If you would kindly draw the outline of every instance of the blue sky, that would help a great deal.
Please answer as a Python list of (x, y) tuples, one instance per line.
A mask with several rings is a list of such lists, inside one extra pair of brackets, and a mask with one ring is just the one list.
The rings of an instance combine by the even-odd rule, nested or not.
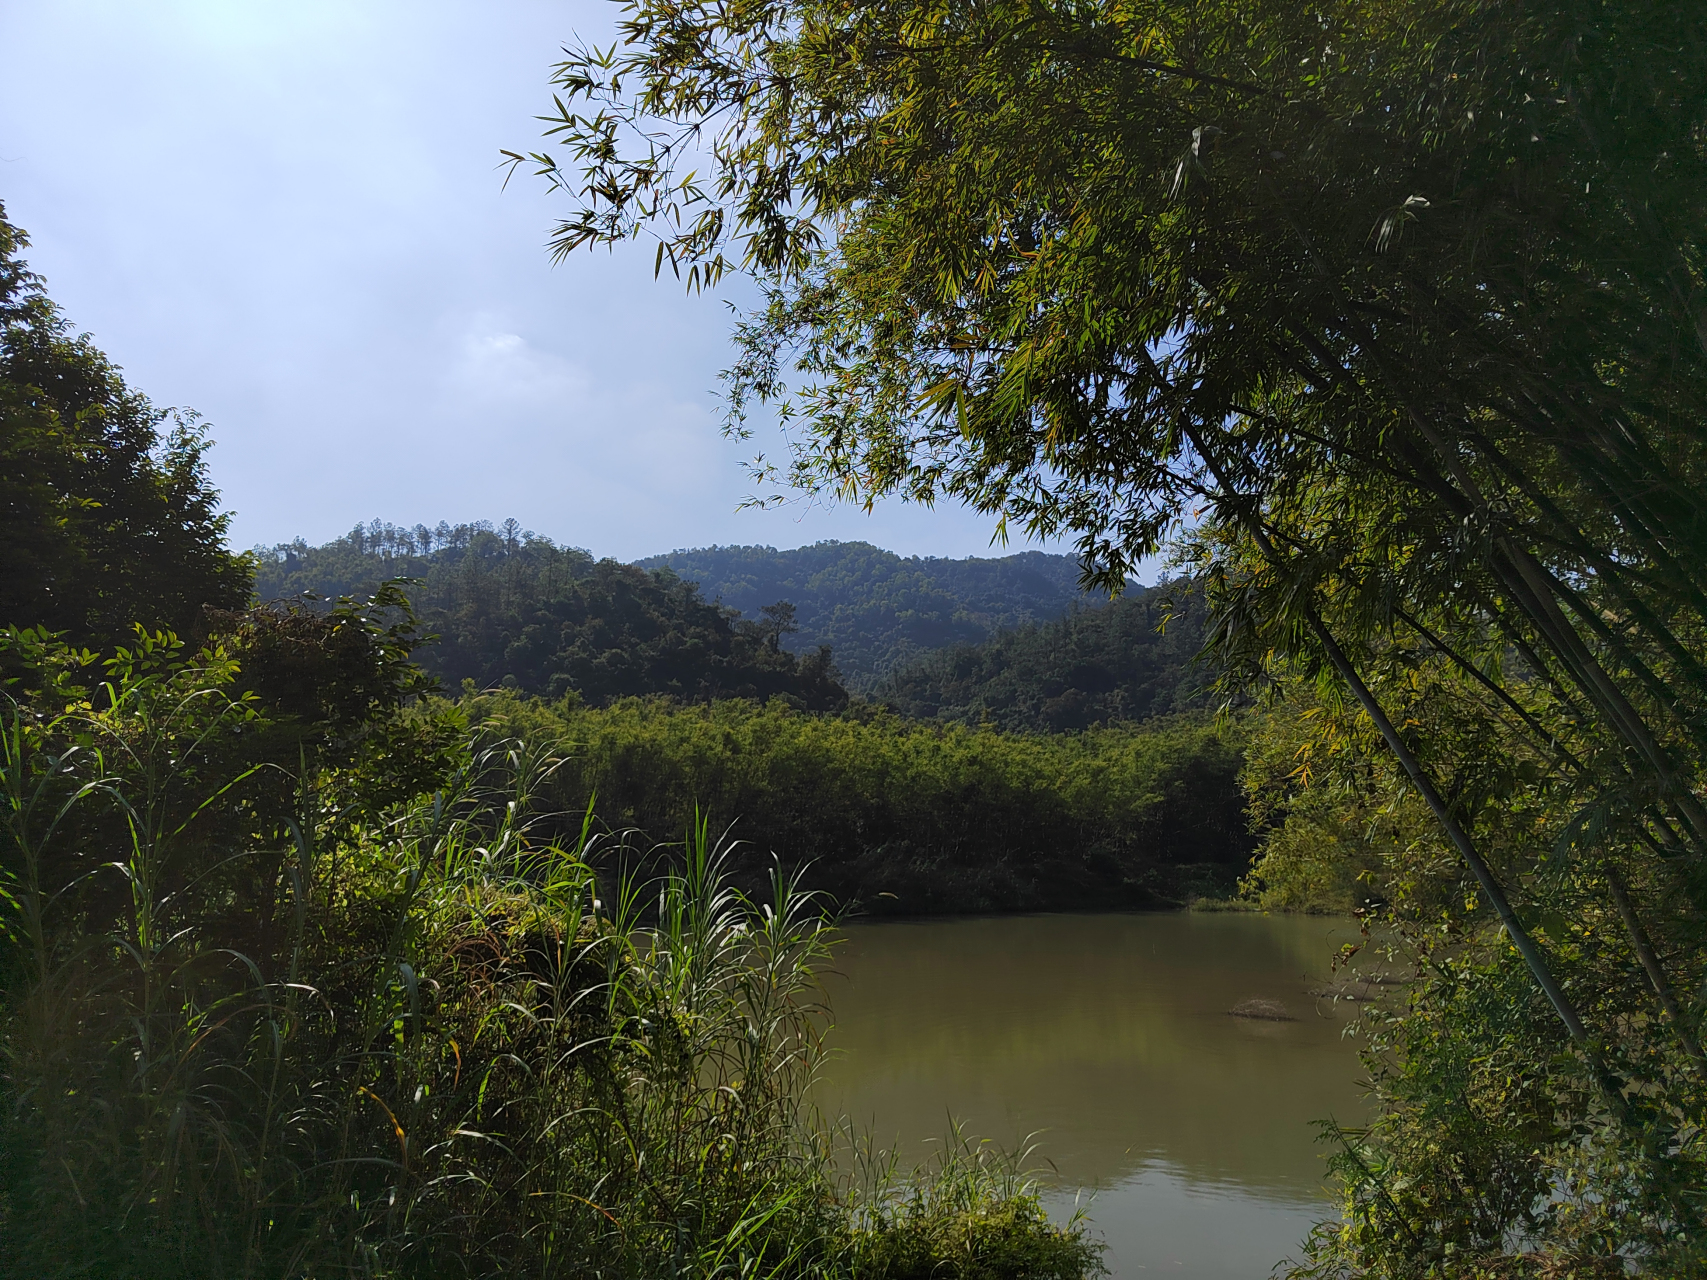
[(959, 509), (884, 506), (875, 514), (816, 506), (737, 514), (752, 448), (718, 435), (717, 371), (730, 361), (725, 298), (687, 296), (674, 280), (653, 281), (649, 251), (585, 254), (553, 267), (543, 247), (555, 210), (539, 183), (519, 179), (503, 190), (498, 151), (534, 147), (551, 64), (575, 33), (598, 40), (610, 30), (617, 6), (590, 0), (330, 3), (98, 2), (0, 3), (0, 199), (33, 240), (29, 258), (65, 309), (156, 403), (197, 408), (214, 426), (213, 475), (233, 511), (237, 545), (333, 537), (372, 516), (403, 523), (514, 517), (543, 534), (625, 560), (678, 547), (735, 542), (794, 546), (825, 538), (866, 539), (907, 554), (989, 554), (993, 521)]

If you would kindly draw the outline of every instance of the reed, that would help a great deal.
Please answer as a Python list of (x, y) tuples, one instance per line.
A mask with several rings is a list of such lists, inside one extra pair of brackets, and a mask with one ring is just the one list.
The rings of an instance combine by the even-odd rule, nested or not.
[[(277, 768), (233, 749), (265, 719), (213, 654), (187, 659), (164, 646), (110, 675), (104, 690), (44, 715), (42, 698), (9, 705), (4, 737), (4, 1116), (0, 1123), (0, 1273), (23, 1276), (911, 1276), (875, 1241), (919, 1237), (926, 1255), (997, 1230), (1013, 1241), (1064, 1239), (1025, 1195), (991, 1182), (861, 1199), (835, 1183), (823, 1130), (805, 1103), (825, 1028), (817, 978), (834, 940), (834, 914), (779, 868), (762, 894), (740, 892), (727, 875), (732, 846), (702, 817), (666, 852), (597, 832), (590, 806), (576, 827), (538, 821), (538, 797), (560, 764), (551, 753), (511, 739), (480, 742), (438, 793), (368, 815), (335, 770), (304, 764), (281, 790)], [(1062, 1270), (938, 1270), (935, 1275), (1066, 1275)], [(289, 806), (269, 815), (263, 800), (283, 794)]]
[(851, 1166), (840, 1195), (847, 1215), (842, 1261), (849, 1275), (864, 1280), (1070, 1280), (1104, 1274), (1101, 1243), (1087, 1237), (1085, 1208), (1081, 1205), (1064, 1225), (1051, 1223), (1040, 1202), (1038, 1183), (1027, 1165), (1035, 1149), (1029, 1141), (1015, 1152), (970, 1137), (953, 1121), (932, 1160), (917, 1168), (903, 1169), (893, 1151), (875, 1150), (867, 1139), (851, 1141)]

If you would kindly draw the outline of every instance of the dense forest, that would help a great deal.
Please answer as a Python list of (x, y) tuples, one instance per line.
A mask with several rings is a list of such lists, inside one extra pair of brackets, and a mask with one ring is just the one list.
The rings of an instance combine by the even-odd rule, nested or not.
[[(773, 853), (844, 902), (887, 913), (1178, 905), (1198, 895), (1231, 893), (1250, 856), (1235, 746), (1203, 717), (1208, 679), (1191, 661), (1202, 638), (1201, 608), (1187, 583), (1172, 584), (915, 658), (851, 704), (822, 645), (797, 657), (784, 648), (800, 614), (789, 599), (754, 608), (752, 621), (713, 603), (665, 563), (649, 568), (598, 560), (518, 528), (485, 523), (404, 529), (375, 522), (320, 548), (293, 543), (257, 552), (261, 596), (364, 594), (392, 576), (410, 576), (421, 631), (438, 637), (415, 652), (446, 689), (502, 693), (462, 698), (467, 715), (529, 740), (565, 743), (566, 757), (546, 791), (559, 811), (577, 815), (594, 802), (601, 821), (665, 842), (705, 812), (749, 841), (748, 883)], [(690, 554), (745, 566), (765, 590), (802, 586), (788, 571), (808, 564), (817, 614), (866, 651), (931, 637), (929, 616), (872, 603), (908, 599), (962, 619), (1024, 616), (1072, 581), (1056, 557), (907, 561), (860, 544), (821, 544), (793, 554), (753, 548)], [(1139, 724), (1175, 712), (1198, 712), (1196, 719)]]
[(1199, 895), (1227, 896), (1247, 868), (1252, 846), (1239, 787), (1240, 734), (1221, 731), (1200, 715), (1074, 733), (1026, 734), (912, 722), (868, 705), (831, 717), (737, 699), (689, 707), (660, 699), (629, 699), (598, 709), (567, 703), (551, 705), (505, 693), (464, 700), (468, 714), (526, 740), (574, 744), (541, 791), (552, 810), (576, 819), (593, 805), (605, 821), (661, 841), (676, 838), (702, 813), (750, 843), (733, 871), (747, 883), (760, 883), (773, 855), (815, 887), (864, 912), (891, 915), (1184, 906)]
[(782, 699), (813, 710), (832, 710), (847, 701), (827, 650), (818, 647), (797, 656), (779, 643), (792, 627), (787, 603), (776, 603), (749, 621), (713, 604), (668, 570), (647, 570), (602, 559), (520, 529), (511, 521), (496, 530), (488, 523), (403, 529), (374, 522), (320, 548), (296, 543), (256, 551), (258, 592), (262, 599), (365, 597), (393, 576), (419, 579), (406, 588), (424, 631), (437, 638), (418, 652), (422, 667), (449, 689), (507, 687), (554, 698), (570, 692), (595, 704), (626, 696), (662, 695), (689, 701), (733, 697)]
[(794, 605), (798, 631), (788, 644), (803, 651), (828, 644), (850, 689), (864, 694), (887, 672), (924, 653), (983, 641), (1003, 630), (1028, 623), (1051, 621), (1072, 610), (1105, 604), (1107, 595), (1083, 591), (1077, 557), (1032, 551), (996, 558), (903, 557), (866, 543), (830, 541), (785, 551), (757, 545), (680, 550), (637, 562), (645, 567), (666, 567), (699, 586), (704, 595), (753, 618), (764, 605), (783, 599)]
[(1004, 730), (1053, 732), (1132, 722), (1211, 705), (1215, 670), (1196, 660), (1205, 639), (1201, 595), (1184, 579), (1151, 588), (1133, 588), (1101, 609), (1078, 609), (1054, 621), (1032, 623), (999, 633), (977, 645), (960, 645), (923, 656), (891, 671), (872, 689), (871, 698), (910, 718), (969, 724), (988, 723)]
[[(1079, 590), (1076, 560), (1034, 552), (997, 559), (905, 559), (862, 543), (822, 543), (792, 551), (747, 547), (678, 552), (626, 566), (555, 544), (513, 522), (401, 527), (374, 521), (320, 547), (299, 541), (254, 550), (261, 599), (364, 597), (393, 576), (419, 579), (407, 588), (426, 632), (439, 638), (420, 651), (420, 662), (449, 688), (506, 686), (553, 698), (571, 690), (595, 703), (615, 697), (663, 694), (687, 700), (782, 696), (813, 710), (839, 706), (843, 686), (925, 719), (976, 721), (987, 716), (1007, 728), (1048, 730), (1135, 719), (1201, 705), (1201, 677), (1186, 672), (1202, 627), (1186, 593), (1132, 587), (1118, 613), (1099, 623), (1101, 600)], [(1176, 596), (1180, 604), (1165, 636), (1158, 630)]]
[[(596, 706), (620, 697), (663, 695), (686, 701), (778, 697), (810, 710), (836, 709), (846, 701), (845, 685), (909, 718), (1049, 732), (1136, 721), (1209, 706), (1212, 669), (1194, 662), (1204, 636), (1201, 596), (1185, 581), (1129, 590), (1097, 608), (1077, 587), (1075, 561), (1034, 552), (995, 560), (903, 559), (864, 544), (822, 543), (790, 552), (751, 547), (679, 552), (631, 566), (599, 560), (506, 522), (400, 527), (375, 521), (321, 547), (298, 542), (256, 549), (257, 589), (263, 599), (363, 597), (393, 576), (419, 579), (407, 587), (425, 633), (437, 636), (417, 657), (446, 687), (509, 688), (554, 699), (569, 692)], [(846, 651), (867, 655), (864, 685), (846, 676)], [(710, 587), (677, 577), (677, 570), (720, 574)], [(736, 614), (730, 593), (749, 616)]]

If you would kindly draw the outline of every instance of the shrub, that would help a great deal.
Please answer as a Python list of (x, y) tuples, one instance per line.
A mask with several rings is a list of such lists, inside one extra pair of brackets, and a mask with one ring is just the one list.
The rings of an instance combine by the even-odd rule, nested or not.
[[(871, 1225), (855, 1220), (827, 1172), (826, 1143), (804, 1103), (823, 1035), (815, 979), (833, 937), (830, 920), (779, 870), (761, 899), (732, 888), (706, 822), (694, 827), (670, 870), (650, 881), (593, 867), (633, 865), (640, 855), (594, 833), (592, 818), (554, 840), (529, 817), (559, 760), (514, 741), (484, 741), (456, 753), (454, 773), (432, 791), (382, 806), (352, 802), (392, 756), (334, 751), (306, 732), (294, 775), (269, 756), (281, 721), (224, 648), (189, 654), (169, 635), (110, 658), (97, 691), (72, 685), (91, 659), (13, 632), (6, 641), (34, 683), (13, 685), (0, 758), (1, 924), (0, 1274), (26, 1276), (840, 1276), (859, 1257)], [(1019, 1258), (1026, 1233), (1051, 1241), (1060, 1233), (1025, 1205), (975, 1204), (967, 1211), (1001, 1226), (1002, 1249)], [(370, 742), (434, 712), (370, 705)]]

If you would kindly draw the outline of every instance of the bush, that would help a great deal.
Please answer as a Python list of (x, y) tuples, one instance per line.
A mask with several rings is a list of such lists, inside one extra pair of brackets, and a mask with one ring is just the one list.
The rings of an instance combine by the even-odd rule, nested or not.
[[(0, 1046), (0, 1274), (23, 1276), (843, 1276), (867, 1235), (827, 1173), (827, 1144), (804, 1103), (822, 1039), (815, 978), (834, 936), (826, 917), (779, 872), (761, 900), (732, 889), (707, 825), (695, 827), (672, 869), (652, 881), (594, 874), (600, 842), (588, 821), (554, 841), (528, 818), (556, 760), (509, 740), (455, 751), (448, 779), (408, 773), (388, 785), (414, 793), (392, 803), (359, 803), (400, 756), (373, 746), (456, 718), (382, 692), (367, 700), (365, 734), (327, 718), (357, 701), (332, 691), (293, 722), (234, 654), (259, 651), (294, 672), (323, 652), (306, 623), (282, 619), (283, 634), (190, 653), (171, 636), (153, 636), (109, 660), (99, 690), (74, 685), (90, 661), (37, 634), (4, 637), (14, 663), (32, 676), (13, 685), (0, 754)], [(980, 1202), (968, 1210), (999, 1223), (1007, 1252), (1062, 1234), (1026, 1207)], [(394, 653), (376, 619), (346, 616), (323, 625), (365, 628), (370, 658)], [(373, 675), (347, 633), (330, 647), (334, 665)], [(286, 730), (300, 746), (295, 773), (274, 758)]]
[(900, 1177), (891, 1159), (873, 1162), (868, 1151), (859, 1163), (867, 1189), (851, 1197), (853, 1226), (843, 1247), (851, 1280), (1068, 1280), (1104, 1274), (1101, 1243), (1086, 1239), (1079, 1214), (1062, 1227), (1050, 1223), (1016, 1157), (983, 1144), (968, 1143), (958, 1131), (951, 1134), (935, 1164)]

